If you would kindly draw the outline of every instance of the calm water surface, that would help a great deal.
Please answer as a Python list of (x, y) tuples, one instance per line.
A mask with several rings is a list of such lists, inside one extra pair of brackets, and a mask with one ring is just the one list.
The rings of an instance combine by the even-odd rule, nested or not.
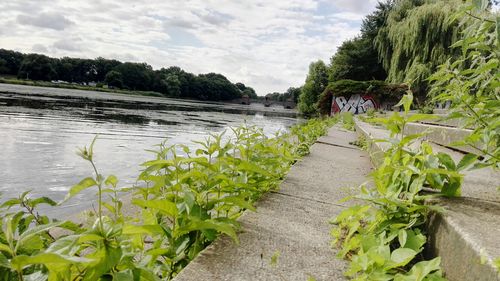
[[(89, 144), (97, 133), (99, 136), (95, 146), (95, 162), (103, 175), (114, 174), (120, 179), (119, 186), (130, 186), (134, 184), (141, 168), (138, 164), (154, 158), (147, 150), (166, 140), (169, 144), (184, 144), (194, 147), (191, 140), (203, 140), (209, 133), (218, 132), (246, 123), (263, 127), (266, 133), (271, 134), (279, 130), (285, 130), (290, 126), (297, 122), (295, 111), (281, 108), (267, 108), (259, 104), (246, 105), (196, 102), (159, 98), (133, 96), (85, 91), (0, 84), (0, 183), (1, 201), (28, 190), (32, 191), (33, 196), (49, 196), (56, 200), (62, 200), (71, 186), (93, 173), (88, 163), (76, 155), (77, 148)], [(89, 207), (96, 193), (90, 189), (55, 209), (51, 208), (45, 211), (52, 215), (61, 215), (78, 212)]]

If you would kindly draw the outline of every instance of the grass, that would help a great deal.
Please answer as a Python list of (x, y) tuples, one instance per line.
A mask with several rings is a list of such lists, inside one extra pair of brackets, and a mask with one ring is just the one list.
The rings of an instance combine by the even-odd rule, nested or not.
[(45, 87), (59, 88), (79, 90), (92, 91), (104, 92), (109, 93), (117, 93), (122, 94), (144, 96), (165, 97), (160, 93), (152, 91), (140, 91), (130, 90), (116, 89), (102, 88), (91, 86), (80, 85), (70, 84), (59, 84), (46, 81), (21, 80), (15, 78), (7, 77), (0, 77), (0, 83), (8, 84), (32, 86)]

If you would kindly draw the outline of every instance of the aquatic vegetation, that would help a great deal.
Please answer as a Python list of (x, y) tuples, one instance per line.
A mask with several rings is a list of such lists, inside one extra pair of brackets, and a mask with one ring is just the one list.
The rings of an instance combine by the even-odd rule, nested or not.
[(39, 214), (35, 209), (41, 204), (56, 206), (56, 202), (46, 197), (30, 199), (28, 193), (6, 201), (1, 207), (0, 260), (0, 275), (3, 280), (170, 280), (202, 250), (221, 234), (228, 235), (238, 242), (237, 232), (240, 227), (237, 220), (244, 210), (255, 210), (253, 203), (265, 193), (278, 187), (293, 163), (308, 153), (310, 147), (318, 137), (325, 134), (328, 127), (334, 124), (335, 119), (314, 119), (294, 127), (287, 133), (282, 132), (270, 137), (259, 128), (246, 126), (235, 128), (223, 133), (211, 135), (201, 142), (197, 142), (198, 148), (194, 150), (182, 145), (159, 144), (153, 151), (153, 159), (142, 164), (144, 169), (139, 176), (137, 186), (126, 188), (119, 187), (118, 180), (114, 175), (103, 176), (94, 160), (94, 140), (91, 145), (80, 150), (78, 154), (90, 164), (95, 175), (84, 179), (70, 189), (65, 201), (87, 189), (95, 189), (97, 193), (97, 208), (89, 223), (79, 223), (68, 221), (58, 221)]

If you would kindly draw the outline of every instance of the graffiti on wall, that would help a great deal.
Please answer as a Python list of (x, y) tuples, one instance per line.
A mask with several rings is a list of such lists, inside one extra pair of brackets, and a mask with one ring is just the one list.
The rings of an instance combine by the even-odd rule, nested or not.
[(368, 109), (373, 108), (379, 108), (374, 98), (370, 95), (364, 95), (354, 94), (347, 99), (344, 96), (334, 97), (332, 103), (332, 114), (343, 112), (350, 112), (356, 114), (366, 113)]

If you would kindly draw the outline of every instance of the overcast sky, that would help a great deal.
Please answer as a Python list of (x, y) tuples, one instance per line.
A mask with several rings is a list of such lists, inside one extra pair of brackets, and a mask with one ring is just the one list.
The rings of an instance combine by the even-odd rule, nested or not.
[(84, 1), (56, 0), (0, 0), (0, 47), (25, 52), (35, 52), (57, 57), (66, 56), (88, 58), (102, 57), (135, 62), (147, 62), (156, 69), (175, 65), (194, 73), (220, 72), (234, 82), (242, 82), (255, 88), (259, 96), (274, 91), (284, 92), (288, 87), (302, 85), (306, 76), (309, 62), (322, 58), (326, 63), (341, 42), (358, 34), (362, 18), (373, 10), (377, 0), (173, 0), (88, 0)]

